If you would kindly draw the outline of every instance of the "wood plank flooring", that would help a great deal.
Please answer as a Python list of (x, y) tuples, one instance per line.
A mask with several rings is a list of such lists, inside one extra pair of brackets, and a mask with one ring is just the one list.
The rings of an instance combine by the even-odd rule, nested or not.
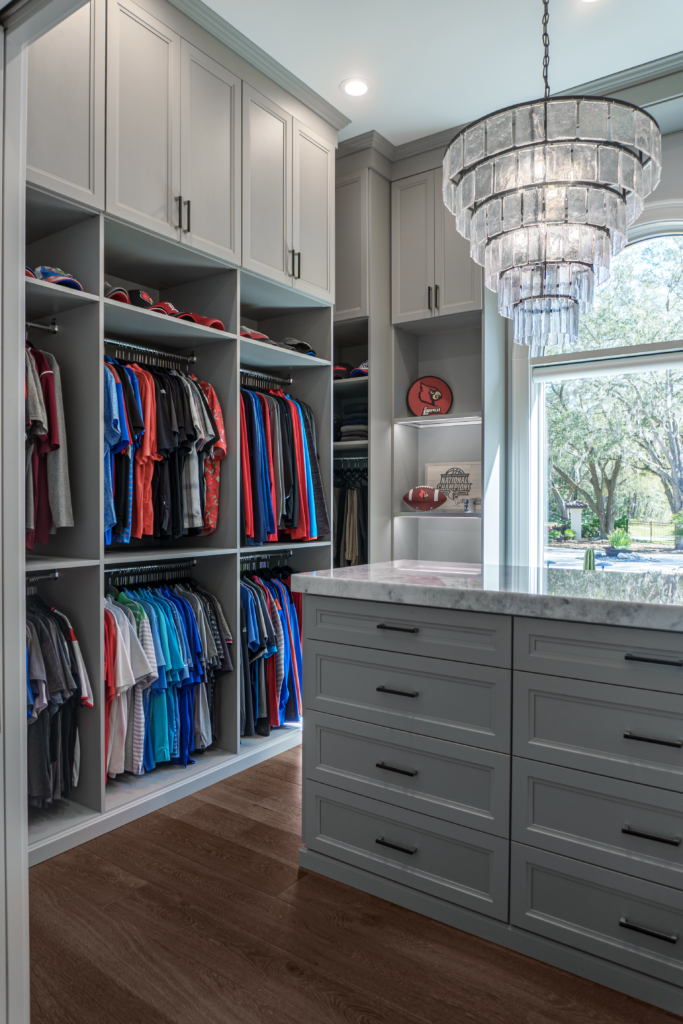
[(301, 783), (301, 747), (295, 749), (30, 869), (32, 1024), (666, 1024), (680, 1023), (680, 1018), (299, 868)]

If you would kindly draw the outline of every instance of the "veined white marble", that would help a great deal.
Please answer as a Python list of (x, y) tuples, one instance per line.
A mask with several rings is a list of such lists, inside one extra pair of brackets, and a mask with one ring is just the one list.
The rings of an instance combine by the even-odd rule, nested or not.
[(597, 571), (522, 567), (406, 560), (296, 574), (291, 577), (292, 590), (302, 593), (354, 599), (601, 624), (683, 632), (683, 573), (641, 572), (606, 573)]

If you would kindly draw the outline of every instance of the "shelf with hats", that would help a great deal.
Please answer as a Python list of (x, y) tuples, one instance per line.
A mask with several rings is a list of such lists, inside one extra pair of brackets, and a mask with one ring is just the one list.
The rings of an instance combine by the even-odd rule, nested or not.
[(330, 361), (291, 349), (286, 349), (261, 341), (240, 337), (240, 363), (253, 369), (279, 369), (293, 367), (303, 368), (308, 367), (330, 367)]
[(104, 298), (104, 322), (105, 332), (118, 340), (138, 340), (142, 342), (157, 342), (173, 349), (186, 349), (208, 344), (236, 339), (236, 335), (227, 331), (217, 329), (131, 305), (109, 298)]
[(90, 304), (99, 302), (98, 295), (42, 280), (26, 277), (25, 282), (26, 312), (27, 319), (40, 320)]

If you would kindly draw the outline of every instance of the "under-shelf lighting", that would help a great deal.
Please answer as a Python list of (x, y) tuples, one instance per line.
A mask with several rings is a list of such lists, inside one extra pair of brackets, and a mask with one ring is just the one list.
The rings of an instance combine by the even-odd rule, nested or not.
[(481, 425), (482, 421), (481, 416), (465, 416), (454, 418), (443, 417), (406, 419), (399, 419), (395, 421), (395, 425), (403, 425), (420, 428), (454, 427), (476, 425)]

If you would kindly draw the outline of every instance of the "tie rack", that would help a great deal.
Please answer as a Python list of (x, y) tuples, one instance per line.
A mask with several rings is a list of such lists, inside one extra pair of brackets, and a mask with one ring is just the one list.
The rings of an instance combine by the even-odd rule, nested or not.
[(27, 574), (26, 579), (26, 596), (35, 596), (37, 593), (37, 583), (40, 581), (50, 579), (56, 579), (60, 576), (58, 571), (45, 573)]
[(251, 570), (268, 567), (268, 563), (277, 558), (278, 565), (281, 564), (281, 559), (285, 560), (293, 554), (293, 549), (281, 550), (266, 554), (240, 555), (240, 571)]
[(354, 458), (350, 457), (338, 457), (334, 459), (334, 466), (341, 469), (353, 468), (368, 468), (368, 456), (365, 457), (358, 457)]
[(154, 348), (109, 339), (105, 339), (104, 343), (115, 351), (115, 358), (125, 360), (132, 354), (133, 360), (141, 365), (153, 365), (173, 369), (178, 363), (190, 364), (196, 362), (194, 351), (188, 355), (170, 352)]
[(241, 381), (241, 385), (245, 387), (263, 390), (280, 389), (291, 385), (293, 382), (291, 378), (280, 378), (267, 374), (242, 368), (240, 369)]
[(196, 565), (196, 558), (173, 563), (148, 564), (138, 566), (134, 565), (114, 567), (105, 569), (105, 575), (109, 577), (108, 583), (118, 586), (136, 585), (142, 583), (154, 583), (182, 579), (188, 575), (187, 570)]

